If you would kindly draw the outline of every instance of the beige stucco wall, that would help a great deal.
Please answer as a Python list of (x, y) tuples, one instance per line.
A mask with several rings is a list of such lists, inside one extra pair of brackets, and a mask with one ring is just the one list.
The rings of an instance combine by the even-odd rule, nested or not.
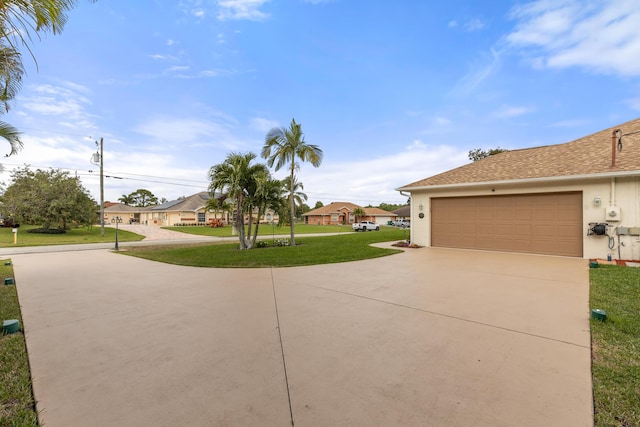
[[(618, 238), (615, 231), (616, 226), (640, 227), (640, 177), (618, 177), (613, 184), (611, 178), (603, 178), (596, 180), (573, 181), (565, 183), (555, 183), (541, 182), (518, 185), (514, 184), (506, 185), (478, 186), (473, 188), (421, 190), (411, 192), (411, 242), (419, 245), (430, 246), (431, 239), (430, 220), (430, 201), (432, 197), (486, 196), (531, 193), (566, 192), (577, 191), (583, 192), (583, 258), (606, 258), (609, 253), (613, 259), (618, 259)], [(620, 236), (620, 259), (640, 260), (640, 236)], [(608, 223), (611, 227), (607, 230), (614, 238), (614, 249), (609, 249), (609, 239), (605, 236), (586, 235), (591, 222)], [(614, 205), (620, 208), (620, 221), (610, 221), (606, 219), (606, 207)], [(602, 201), (599, 207), (594, 206), (594, 200), (597, 196)], [(424, 214), (424, 218), (419, 218), (420, 213)]]

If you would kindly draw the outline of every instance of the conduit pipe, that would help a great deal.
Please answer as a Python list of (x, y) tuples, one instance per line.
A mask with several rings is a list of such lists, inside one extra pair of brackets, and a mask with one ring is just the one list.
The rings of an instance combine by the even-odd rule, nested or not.
[(610, 168), (615, 168), (616, 166), (616, 155), (617, 135), (622, 132), (621, 131), (620, 129), (615, 129), (612, 133), (612, 143), (611, 164)]

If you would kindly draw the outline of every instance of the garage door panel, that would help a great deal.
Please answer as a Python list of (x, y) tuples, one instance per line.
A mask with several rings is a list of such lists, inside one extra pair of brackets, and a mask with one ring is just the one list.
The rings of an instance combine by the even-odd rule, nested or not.
[(582, 193), (565, 193), (453, 198), (433, 198), (431, 202), (432, 212), (431, 219), (432, 245), (437, 246), (550, 254), (582, 257)]

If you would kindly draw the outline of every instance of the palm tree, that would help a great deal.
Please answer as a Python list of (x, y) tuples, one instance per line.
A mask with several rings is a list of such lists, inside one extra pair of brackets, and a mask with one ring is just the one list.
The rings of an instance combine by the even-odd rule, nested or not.
[[(288, 192), (287, 199), (289, 210), (292, 205), (294, 208), (294, 217), (296, 217), (296, 213), (295, 208), (301, 208), (305, 202), (308, 198), (306, 194), (301, 191), (305, 189), (302, 183), (298, 182), (296, 178), (294, 177), (292, 186), (291, 181), (291, 175), (282, 180), (284, 187)], [(291, 203), (291, 198), (293, 198), (293, 203)]]
[[(66, 13), (76, 4), (75, 0), (5, 0), (0, 2), (0, 115), (9, 111), (9, 103), (16, 95), (20, 89), (24, 68), (18, 46), (23, 44), (32, 56), (28, 43), (33, 39), (33, 35), (50, 31), (55, 35), (61, 32), (67, 19)], [(0, 120), (0, 138), (5, 139), (10, 145), (11, 149), (9, 155), (15, 154), (22, 146), (19, 132), (12, 126)]]
[[(269, 172), (264, 164), (250, 164), (257, 156), (253, 153), (230, 153), (224, 162), (211, 167), (209, 172), (210, 182), (209, 191), (213, 193), (220, 191), (235, 202), (236, 218), (236, 227), (238, 231), (241, 249), (252, 249), (253, 242), (245, 236), (250, 235), (253, 219), (252, 211), (255, 204), (254, 196), (258, 186), (257, 179)], [(245, 234), (244, 213), (249, 213), (247, 234)]]
[(126, 205), (130, 205), (134, 204), (136, 200), (135, 199), (132, 195), (132, 194), (127, 195), (123, 194), (118, 200), (120, 202)]
[(359, 222), (359, 218), (360, 219), (366, 216), (366, 213), (363, 208), (359, 207), (358, 207), (354, 209), (353, 213), (355, 222)]
[(283, 195), (284, 189), (282, 181), (272, 178), (267, 168), (265, 168), (265, 173), (256, 176), (256, 191), (252, 199), (257, 212), (258, 221), (256, 222), (252, 242), (254, 245), (258, 235), (259, 219), (263, 217), (266, 213), (267, 209), (270, 209), (276, 212), (280, 212), (283, 204)]
[[(295, 182), (295, 171), (299, 169), (299, 165), (296, 161), (297, 158), (302, 162), (309, 162), (315, 167), (319, 167), (322, 161), (323, 152), (317, 145), (307, 144), (304, 139), (304, 135), (300, 125), (293, 118), (289, 128), (273, 128), (267, 133), (261, 154), (263, 158), (267, 159), (267, 165), (272, 168), (275, 164), (275, 171), (290, 163), (290, 173), (289, 178), (291, 183)], [(290, 245), (295, 246), (294, 224), (295, 216), (295, 199), (290, 192), (289, 204), (290, 212)]]

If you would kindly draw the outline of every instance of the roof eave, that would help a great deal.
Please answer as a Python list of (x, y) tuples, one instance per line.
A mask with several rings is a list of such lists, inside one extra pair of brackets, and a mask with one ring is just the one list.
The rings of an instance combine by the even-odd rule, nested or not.
[(486, 181), (467, 183), (446, 184), (438, 185), (410, 186), (405, 186), (394, 189), (401, 192), (404, 191), (408, 192), (422, 190), (442, 190), (447, 189), (472, 188), (486, 186), (495, 186), (542, 183), (547, 182), (565, 182), (587, 180), (594, 180), (606, 178), (627, 177), (640, 176), (640, 170), (635, 170), (631, 171), (624, 171), (600, 173), (594, 174), (577, 175), (545, 177), (508, 180)]

